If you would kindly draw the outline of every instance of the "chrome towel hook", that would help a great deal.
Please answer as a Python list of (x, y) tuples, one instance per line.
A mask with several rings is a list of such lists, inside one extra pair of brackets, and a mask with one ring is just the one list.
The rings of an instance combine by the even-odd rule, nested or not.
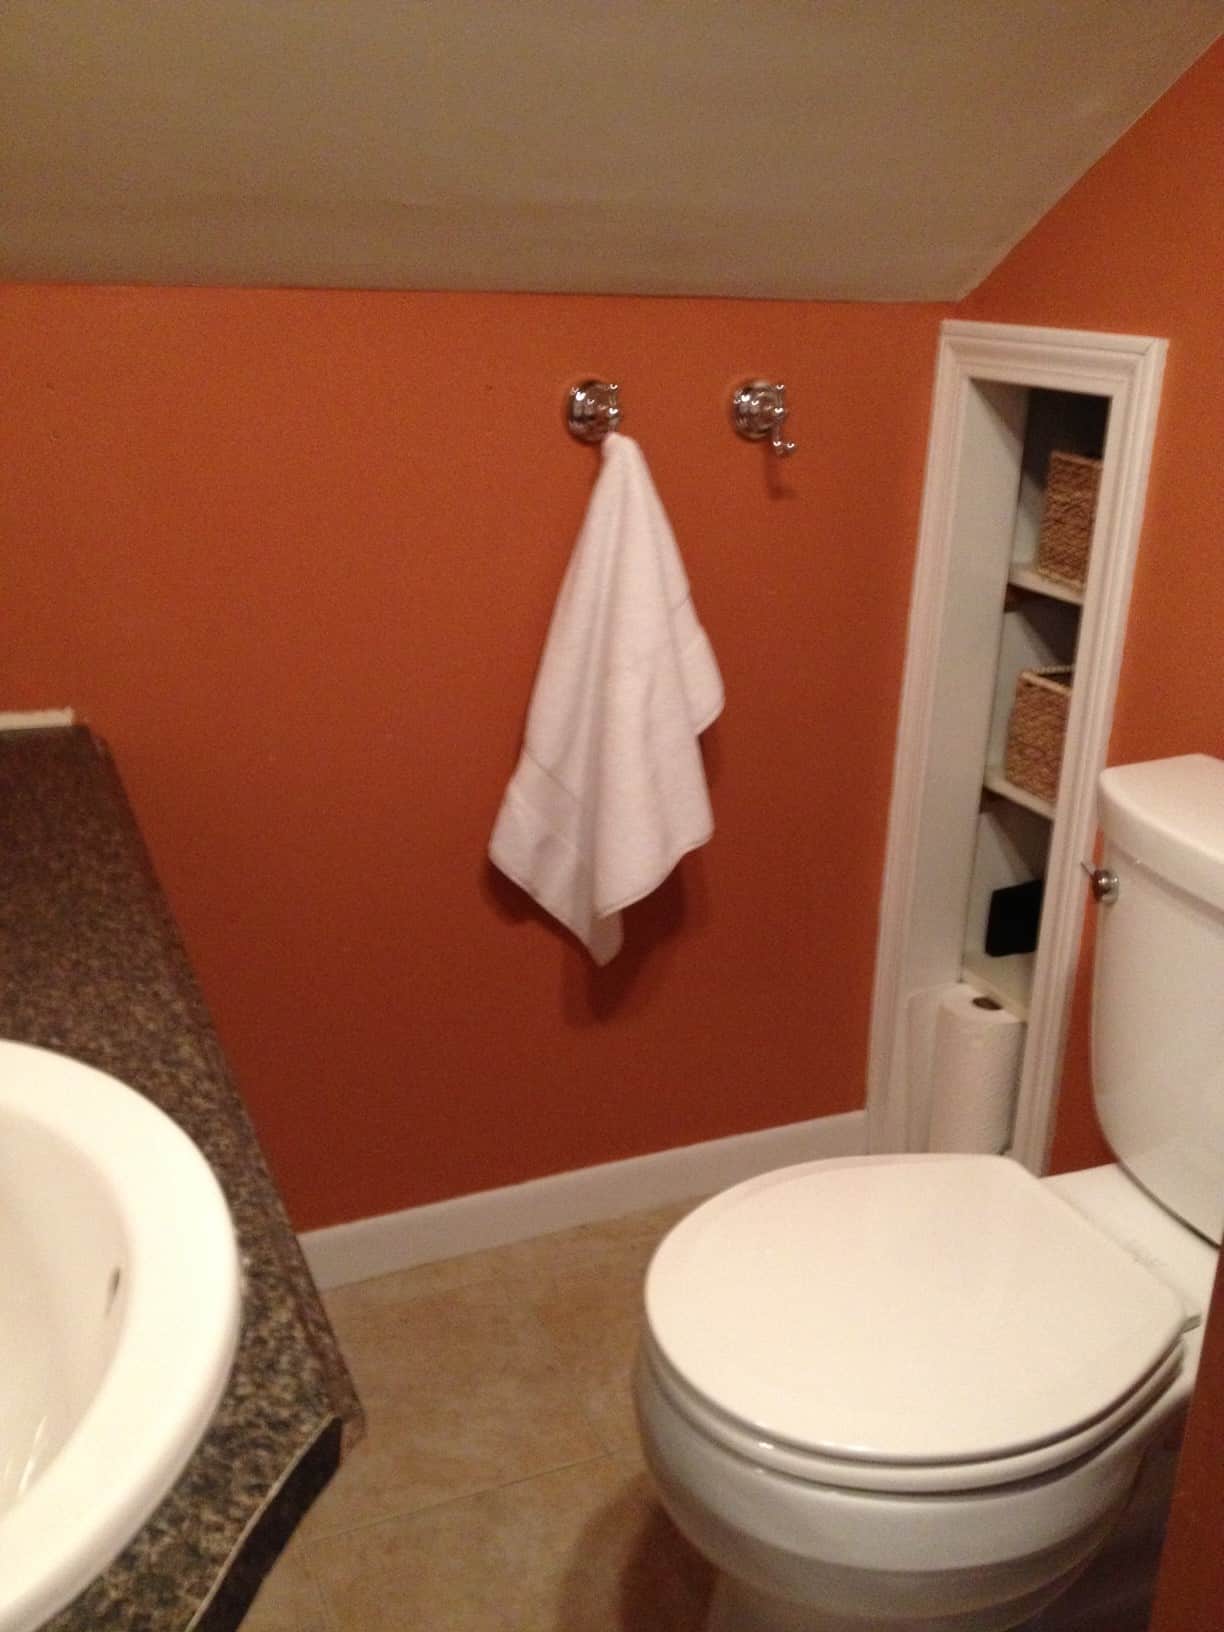
[(619, 402), (619, 385), (595, 379), (588, 379), (572, 386), (568, 394), (566, 416), (567, 427), (572, 435), (583, 442), (598, 443), (618, 428), (622, 412)]
[(732, 423), (738, 434), (749, 440), (758, 441), (768, 438), (773, 452), (781, 458), (794, 454), (797, 445), (783, 436), (783, 428), (789, 411), (785, 401), (786, 388), (784, 383), (755, 379), (746, 381), (734, 391), (731, 401)]

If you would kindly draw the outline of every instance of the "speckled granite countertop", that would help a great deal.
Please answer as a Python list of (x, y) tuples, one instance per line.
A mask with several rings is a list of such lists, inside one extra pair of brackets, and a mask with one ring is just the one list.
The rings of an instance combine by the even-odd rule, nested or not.
[(156, 1102), (190, 1134), (216, 1170), (235, 1219), (245, 1278), (242, 1334), (232, 1375), (216, 1419), (183, 1476), (143, 1530), (103, 1576), (47, 1626), (51, 1632), (217, 1632), (238, 1626), (254, 1592), (307, 1507), (327, 1482), (362, 1422), (357, 1398), (229, 1072), (113, 764), (104, 746), (83, 727), (0, 733), (0, 1036), (56, 1049), (112, 1073)]

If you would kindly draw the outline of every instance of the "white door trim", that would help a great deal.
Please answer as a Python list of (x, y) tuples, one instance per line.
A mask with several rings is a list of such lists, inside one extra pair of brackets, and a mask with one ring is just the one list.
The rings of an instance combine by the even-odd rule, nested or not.
[(1048, 867), (1041, 943), (1037, 958), (1011, 1154), (1037, 1173), (1047, 1166), (1071, 993), (1080, 943), (1084, 901), (1077, 866), (1090, 855), (1095, 828), (1095, 787), (1107, 750), (1167, 345), (1160, 339), (1076, 331), (948, 321), (941, 330), (899, 723), (881, 906), (868, 1072), (868, 1139), (870, 1150), (906, 1149), (905, 1087), (899, 1063), (907, 997), (923, 983), (906, 964), (919, 853), (922, 794), (931, 771), (930, 749), (952, 544), (952, 518), (961, 471), (962, 441), (968, 393), (977, 382), (1088, 393), (1110, 399), (1110, 413), (1065, 755)]

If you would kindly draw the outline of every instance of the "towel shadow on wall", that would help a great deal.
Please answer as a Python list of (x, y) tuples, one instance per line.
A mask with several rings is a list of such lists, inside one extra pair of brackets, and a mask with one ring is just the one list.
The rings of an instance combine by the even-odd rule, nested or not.
[[(564, 1020), (577, 1027), (592, 1026), (615, 1016), (640, 1012), (663, 982), (681, 930), (704, 927), (710, 917), (703, 854), (700, 849), (683, 857), (664, 882), (646, 897), (626, 909), (623, 915), (624, 944), (616, 957), (604, 967), (596, 966), (579, 942), (523, 890), (485, 859), (481, 890), (500, 918), (512, 925), (532, 921), (562, 946), (561, 1001)], [(707, 780), (712, 792), (718, 784), (721, 764), (717, 723), (700, 739)]]
[(765, 492), (768, 499), (785, 501), (797, 499), (798, 495), (797, 489), (788, 478), (789, 461), (777, 458), (769, 451), (763, 462), (764, 475), (763, 480)]
[(700, 851), (684, 857), (666, 880), (650, 895), (626, 909), (623, 915), (624, 942), (617, 956), (603, 968), (594, 964), (584, 947), (546, 911), (487, 860), (484, 865), (483, 891), (503, 920), (517, 924), (531, 919), (562, 948), (561, 999), (564, 1018), (572, 1025), (585, 1028), (621, 1013), (630, 1014), (641, 1010), (662, 983), (678, 932), (706, 922), (708, 900)]

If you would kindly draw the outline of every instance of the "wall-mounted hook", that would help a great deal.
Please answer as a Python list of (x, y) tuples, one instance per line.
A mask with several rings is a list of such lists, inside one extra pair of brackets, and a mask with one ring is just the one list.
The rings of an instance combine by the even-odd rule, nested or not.
[(787, 457), (795, 451), (796, 444), (784, 438), (783, 429), (789, 411), (785, 399), (785, 384), (756, 379), (743, 382), (734, 392), (731, 401), (732, 424), (739, 435), (753, 441), (769, 439), (772, 450), (778, 457)]
[(571, 387), (567, 399), (566, 422), (570, 433), (578, 439), (588, 443), (598, 443), (618, 427), (622, 411), (618, 399), (619, 385), (590, 378)]

